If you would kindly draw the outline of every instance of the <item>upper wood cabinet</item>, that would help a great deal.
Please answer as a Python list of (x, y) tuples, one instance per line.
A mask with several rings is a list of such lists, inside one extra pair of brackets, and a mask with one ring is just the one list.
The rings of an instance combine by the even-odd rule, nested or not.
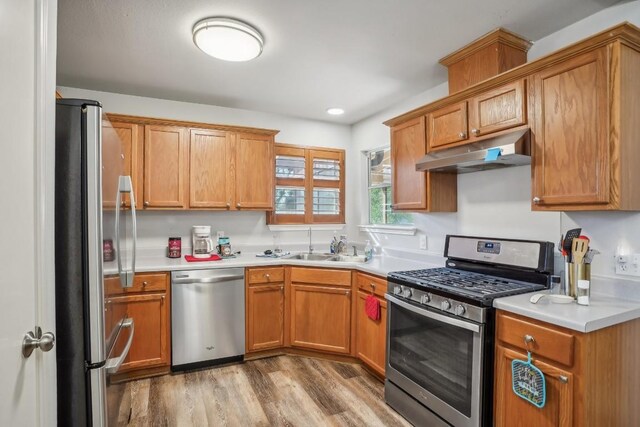
[(125, 206), (130, 206), (130, 198), (128, 194), (117, 195), (118, 174), (131, 176), (135, 198), (137, 203), (136, 207), (140, 208), (143, 194), (141, 184), (142, 180), (140, 175), (142, 155), (141, 151), (144, 134), (144, 130), (142, 126), (130, 123), (112, 122), (108, 120), (103, 120), (102, 131), (102, 150), (103, 164), (120, 165), (120, 169), (112, 167), (103, 168), (102, 187), (103, 207), (115, 208), (117, 198)]
[(393, 197), (393, 210), (444, 212), (456, 211), (457, 207), (457, 175), (446, 173), (433, 173), (416, 171), (415, 165), (426, 153), (426, 119), (422, 116), (398, 125), (391, 128), (392, 197)]
[(640, 71), (640, 53), (620, 43), (616, 43), (581, 54), (535, 74), (532, 79), (534, 130), (532, 181), (532, 206), (534, 210), (640, 210), (640, 194), (637, 190), (640, 158), (640, 133), (636, 121), (640, 114), (640, 87), (637, 76)]
[(525, 80), (523, 79), (499, 87), (480, 94), (467, 100), (440, 108), (428, 114), (428, 151), (434, 151), (471, 143), (485, 138), (490, 134), (527, 124), (527, 118), (526, 111)]
[(469, 101), (469, 121), (470, 133), (472, 137), (481, 137), (485, 135), (522, 125), (526, 123), (525, 80), (520, 80), (483, 93), (473, 98)]
[(231, 164), (233, 151), (232, 142), (233, 136), (230, 132), (200, 129), (191, 129), (189, 141), (190, 156), (189, 172), (190, 176), (189, 183), (190, 192), (189, 197), (189, 208), (207, 208), (230, 209), (233, 195), (233, 180)]
[[(274, 137), (277, 131), (150, 118), (107, 113), (103, 126), (103, 156), (108, 156), (110, 162), (122, 160), (124, 173), (131, 175), (139, 208), (171, 210), (194, 209), (225, 210), (272, 210), (274, 203), (275, 160)], [(106, 179), (103, 190), (105, 207), (114, 207), (116, 188), (112, 188), (117, 179)], [(130, 203), (127, 196), (123, 196), (122, 204)]]
[(184, 127), (170, 126), (146, 125), (144, 143), (144, 208), (159, 208), (182, 209), (187, 208), (189, 176), (188, 172), (189, 152), (188, 130)]
[(429, 150), (433, 149), (462, 141), (468, 140), (468, 122), (467, 101), (463, 102), (451, 105), (437, 110), (431, 113), (427, 116), (429, 121), (429, 139), (428, 137)]
[(236, 133), (234, 147), (235, 153), (235, 207), (239, 209), (272, 210), (274, 205), (275, 153), (273, 136), (247, 133)]

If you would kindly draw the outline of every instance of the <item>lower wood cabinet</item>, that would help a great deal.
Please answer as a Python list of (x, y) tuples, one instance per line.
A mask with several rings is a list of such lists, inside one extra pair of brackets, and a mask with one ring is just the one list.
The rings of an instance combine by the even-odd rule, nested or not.
[(342, 287), (318, 286), (303, 284), (291, 284), (291, 346), (337, 353), (349, 354), (350, 350), (351, 322), (351, 291)]
[(246, 273), (247, 280), (246, 291), (246, 351), (249, 352), (279, 348), (284, 346), (284, 310), (285, 304), (283, 267), (271, 268), (248, 269)]
[[(170, 308), (169, 275), (165, 273), (154, 273), (150, 274), (137, 274), (132, 288), (126, 289), (119, 287), (118, 277), (104, 280), (108, 295), (105, 302), (105, 318), (107, 325), (111, 324), (124, 316), (132, 318), (134, 322), (134, 337), (128, 354), (118, 372), (117, 378), (122, 374), (128, 378), (136, 377), (137, 373), (146, 374), (149, 369), (167, 368), (164, 372), (168, 371), (171, 361), (170, 356)], [(127, 341), (119, 339), (111, 355), (121, 354)]]
[(386, 354), (386, 338), (387, 304), (385, 300), (375, 296), (380, 301), (381, 309), (381, 315), (379, 320), (373, 320), (367, 316), (365, 309), (366, 300), (371, 294), (358, 290), (356, 304), (356, 349), (357, 357), (381, 376), (385, 376)]
[[(624, 426), (637, 425), (640, 418), (640, 406), (637, 401), (640, 390), (640, 376), (637, 371), (638, 343), (640, 336), (640, 319), (630, 321), (587, 333), (582, 333), (499, 310), (496, 319), (496, 343), (494, 385), (494, 425), (499, 426)], [(527, 360), (527, 350), (532, 352), (533, 363), (545, 374), (546, 388), (546, 405), (542, 408), (538, 408), (514, 394), (512, 387), (512, 375), (511, 364), (514, 359)]]

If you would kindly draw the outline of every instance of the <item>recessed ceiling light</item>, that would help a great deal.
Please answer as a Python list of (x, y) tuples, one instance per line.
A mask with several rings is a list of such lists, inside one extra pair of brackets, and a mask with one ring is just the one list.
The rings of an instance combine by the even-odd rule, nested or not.
[(328, 114), (333, 115), (341, 115), (345, 113), (344, 109), (336, 107), (331, 107), (333, 108), (329, 108), (326, 110)]
[(254, 28), (247, 24), (234, 19), (215, 17), (203, 19), (194, 25), (193, 30), (193, 40), (197, 47), (207, 54), (216, 58), (223, 60), (237, 62), (248, 61), (257, 57), (261, 54), (264, 42), (262, 35)]

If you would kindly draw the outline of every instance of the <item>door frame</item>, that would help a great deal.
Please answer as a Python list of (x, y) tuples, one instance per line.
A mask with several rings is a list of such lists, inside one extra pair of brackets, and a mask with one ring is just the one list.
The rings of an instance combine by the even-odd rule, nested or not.
[[(35, 94), (34, 165), (35, 240), (34, 251), (36, 322), (43, 330), (55, 333), (55, 263), (54, 251), (55, 167), (55, 109), (57, 38), (57, 0), (35, 0), (35, 32), (34, 36), (35, 52)], [(36, 359), (36, 407), (38, 426), (56, 425), (57, 415), (56, 353), (55, 346), (49, 353), (33, 352)]]

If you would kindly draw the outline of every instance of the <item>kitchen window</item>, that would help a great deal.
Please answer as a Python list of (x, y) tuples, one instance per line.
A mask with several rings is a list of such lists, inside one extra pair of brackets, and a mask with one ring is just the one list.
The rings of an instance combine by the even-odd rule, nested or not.
[(391, 161), (390, 148), (386, 147), (379, 149), (373, 150), (366, 153), (368, 169), (368, 193), (369, 215), (369, 224), (375, 225), (384, 224), (396, 224), (401, 225), (412, 224), (413, 220), (412, 215), (407, 213), (396, 213), (392, 211)]
[(275, 172), (276, 178), (274, 211), (267, 214), (267, 224), (344, 224), (344, 150), (334, 149), (305, 147), (283, 144), (276, 144), (276, 151)]

